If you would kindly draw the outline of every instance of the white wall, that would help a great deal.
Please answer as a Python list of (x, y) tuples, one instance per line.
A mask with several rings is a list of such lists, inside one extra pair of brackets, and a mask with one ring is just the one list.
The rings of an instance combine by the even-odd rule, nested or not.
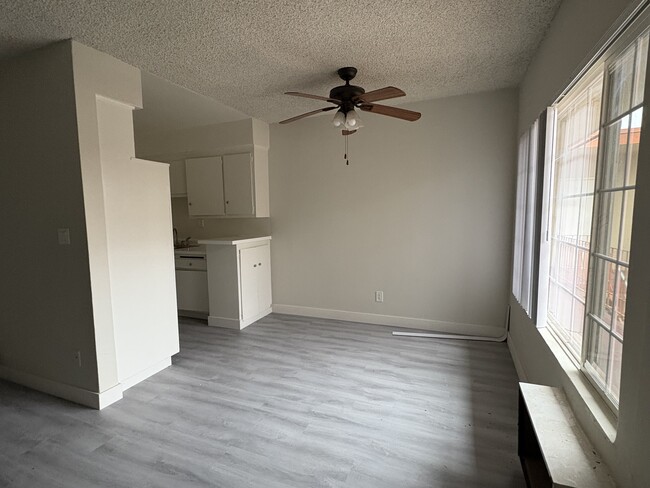
[(602, 39), (608, 29), (626, 7), (639, 1), (619, 0), (572, 0), (562, 2), (561, 6), (552, 22), (548, 32), (530, 64), (519, 91), (519, 134), (529, 127), (542, 111), (553, 102), (595, 52), (595, 47)]
[(271, 235), (271, 218), (210, 218), (202, 219), (190, 218), (188, 212), (188, 205), (186, 197), (177, 197), (170, 200), (172, 203), (173, 226), (178, 232), (178, 239), (183, 240), (190, 236), (194, 240), (210, 238), (215, 237), (249, 235), (254, 236)]
[[(349, 167), (344, 164), (344, 138), (330, 123), (332, 116), (315, 117), (287, 125), (271, 125), (270, 173), (273, 232), (272, 250), (274, 311), (341, 318), (462, 333), (501, 334), (507, 306), (515, 162), (516, 91), (502, 90), (412, 104), (407, 108), (423, 112), (421, 120), (413, 123), (362, 112), (365, 127), (349, 138)], [(374, 302), (374, 291), (383, 290), (385, 303)]]
[(118, 380), (121, 385), (130, 384), (134, 378), (153, 367), (164, 366), (171, 356), (179, 351), (178, 324), (175, 289), (173, 248), (171, 232), (171, 207), (169, 199), (169, 173), (167, 164), (134, 159), (132, 108), (103, 98), (97, 98), (97, 115), (106, 215), (107, 238), (110, 274), (112, 313), (114, 328)]
[(165, 164), (135, 161), (132, 110), (142, 105), (140, 71), (112, 57), (72, 41), (76, 103), (84, 198), (87, 226), (98, 356), (99, 392), (114, 389), (119, 391), (169, 364), (171, 356), (179, 350), (170, 208), (167, 196), (169, 192), (168, 168)]
[[(80, 403), (100, 408), (120, 398), (125, 384), (132, 384), (133, 372), (151, 374), (165, 356), (169, 365), (171, 354), (178, 351), (168, 173), (165, 164), (133, 161), (134, 149), (131, 110), (142, 103), (139, 70), (75, 42), (67, 41), (25, 55), (3, 65), (0, 80), (2, 130), (0, 134), (2, 226), (15, 237), (0, 240), (3, 267), (2, 318), (0, 325), (0, 376)], [(70, 245), (61, 246), (57, 244), (57, 228), (70, 228)], [(146, 255), (146, 261), (138, 264), (129, 258)], [(145, 221), (148, 233), (140, 232)]]
[[(87, 242), (76, 122), (71, 49), (68, 43), (60, 43), (30, 53), (3, 64), (0, 68), (0, 221), (3, 230), (0, 242), (0, 257), (2, 273), (2, 291), (0, 295), (0, 375), (19, 382), (37, 383), (42, 390), (64, 389), (70, 397), (81, 401), (89, 397), (84, 392), (98, 392), (97, 367)], [(70, 228), (71, 245), (60, 246), (57, 241), (57, 228)], [(74, 357), (76, 351), (81, 351), (82, 363), (80, 368)]]
[(232, 154), (249, 150), (255, 144), (260, 144), (264, 141), (256, 142), (254, 138), (253, 118), (243, 120), (211, 125), (181, 130), (181, 131), (135, 134), (135, 149), (137, 157), (163, 161), (215, 155), (215, 151), (226, 150)]
[(96, 100), (99, 95), (122, 103), (132, 108), (141, 105), (140, 71), (116, 59), (75, 42), (70, 42), (72, 52), (78, 140), (88, 243), (88, 254), (91, 277), (91, 286), (95, 335), (96, 337), (99, 389), (100, 393), (117, 387), (119, 383), (117, 373), (117, 355), (115, 347), (113, 312), (111, 297), (110, 268), (108, 252), (108, 232), (106, 222), (106, 208), (99, 140), (99, 133)]
[[(650, 454), (648, 439), (650, 435), (650, 312), (648, 297), (650, 286), (650, 257), (646, 251), (650, 248), (650, 234), (647, 223), (650, 219), (650, 148), (645, 147), (640, 154), (634, 214), (634, 226), (626, 319), (626, 324), (619, 417), (614, 441), (612, 443), (597, 419), (607, 426), (597, 394), (571, 366), (559, 361), (551, 350), (552, 342), (546, 341), (511, 295), (510, 300), (512, 307), (511, 334), (508, 345), (517, 359), (520, 373), (527, 381), (563, 387), (583, 428), (616, 475), (618, 486), (625, 488), (644, 488), (650, 486), (650, 472), (647, 465)], [(519, 118), (521, 130), (525, 129), (540, 112), (555, 99), (574, 73), (582, 67), (582, 63), (601, 42), (601, 38), (626, 8), (630, 8), (639, 2), (575, 0), (562, 3), (547, 37), (540, 47), (521, 86)]]

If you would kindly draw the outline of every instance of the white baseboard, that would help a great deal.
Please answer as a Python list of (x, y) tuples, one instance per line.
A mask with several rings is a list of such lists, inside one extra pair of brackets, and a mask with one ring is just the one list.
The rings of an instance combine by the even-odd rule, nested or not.
[(214, 316), (210, 315), (208, 318), (208, 325), (214, 327), (218, 327), (239, 330), (241, 329), (240, 324), (241, 320), (222, 317)]
[(226, 328), (240, 330), (268, 315), (274, 311), (273, 307), (269, 307), (269, 308), (254, 316), (245, 320), (234, 319), (215, 316), (208, 316), (208, 325), (210, 326)]
[[(96, 409), (100, 409), (102, 402), (100, 398), (100, 393), (55, 381), (4, 366), (0, 366), (0, 378), (61, 398), (86, 406)], [(112, 392), (106, 396), (106, 400), (115, 394)], [(121, 398), (121, 389), (118, 397)]]
[(105, 408), (122, 399), (123, 397), (123, 389), (121, 383), (98, 394), (99, 400), (98, 404), (95, 408), (100, 410)]
[(178, 312), (178, 316), (181, 317), (188, 317), (192, 318), (203, 319), (204, 320), (208, 318), (209, 314), (210, 313), (204, 312), (200, 312), (184, 310), (179, 309)]
[(130, 377), (120, 381), (120, 385), (122, 388), (122, 392), (130, 388), (152, 376), (159, 372), (168, 367), (172, 365), (171, 357), (168, 357)]
[(507, 341), (507, 345), (511, 355), (519, 380), (523, 382), (528, 382), (527, 375), (518, 355), (510, 334), (508, 334)]
[(273, 311), (280, 314), (295, 315), (319, 318), (332, 319), (402, 328), (416, 329), (442, 333), (489, 337), (501, 337), (505, 331), (503, 326), (492, 326), (488, 325), (459, 323), (426, 319), (346, 311), (278, 304), (273, 304)]
[(69, 385), (44, 378), (28, 373), (12, 369), (5, 366), (0, 366), (0, 378), (79, 404), (95, 409), (101, 410), (123, 398), (123, 391), (135, 385), (171, 365), (171, 356), (130, 377), (118, 384), (100, 393)]

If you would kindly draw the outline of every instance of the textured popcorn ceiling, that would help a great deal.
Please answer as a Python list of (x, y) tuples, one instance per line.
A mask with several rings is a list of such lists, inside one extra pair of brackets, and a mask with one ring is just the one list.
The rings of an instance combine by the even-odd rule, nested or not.
[(55, 1), (3, 0), (0, 4), (0, 59), (61, 39), (72, 38), (240, 111), (268, 122), (274, 122), (324, 105), (317, 101), (289, 97), (281, 94), (290, 90), (326, 95), (331, 87), (340, 84), (335, 72), (341, 66), (356, 66), (360, 71), (354, 82), (369, 90), (391, 85), (401, 88), (408, 94), (394, 104), (512, 86), (519, 83), (559, 4), (559, 0), (413, 0), (408, 1), (364, 0), (258, 0), (224, 1), (194, 0), (77, 0)]

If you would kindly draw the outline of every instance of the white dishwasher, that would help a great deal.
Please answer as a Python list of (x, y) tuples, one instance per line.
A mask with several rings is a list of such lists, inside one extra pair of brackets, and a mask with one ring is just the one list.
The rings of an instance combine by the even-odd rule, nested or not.
[(176, 283), (177, 305), (179, 315), (193, 317), (206, 318), (209, 314), (209, 301), (206, 256), (192, 252), (185, 253), (177, 251), (175, 255), (175, 267)]

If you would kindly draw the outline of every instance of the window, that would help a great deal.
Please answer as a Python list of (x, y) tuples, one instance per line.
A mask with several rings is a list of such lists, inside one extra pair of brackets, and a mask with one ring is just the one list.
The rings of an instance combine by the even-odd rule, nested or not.
[(618, 408), (622, 353), (623, 349), (626, 297), (637, 163), (641, 132), (649, 33), (625, 33), (567, 94), (553, 106), (550, 117), (553, 129), (550, 147), (550, 170), (546, 172), (547, 234), (544, 239), (546, 269), (539, 273), (543, 275), (544, 315), (546, 324), (614, 409)]
[(590, 294), (587, 309), (588, 341), (586, 345), (585, 370), (603, 391), (612, 403), (618, 404), (623, 343), (628, 272), (636, 175), (643, 108), (646, 64), (648, 53), (648, 33), (646, 32), (620, 54), (606, 63), (606, 101), (600, 130), (603, 135), (595, 198), (595, 214), (590, 260), (589, 288)]
[(513, 258), (513, 266), (512, 293), (530, 317), (534, 317), (536, 280), (534, 274), (536, 268), (537, 250), (537, 236), (538, 222), (536, 216), (539, 157), (539, 150), (540, 126), (544, 127), (540, 122), (542, 118), (534, 123), (532, 127), (521, 136), (519, 144), (515, 228), (515, 236)]
[(602, 66), (595, 69), (561, 101), (555, 105), (555, 141), (552, 153), (552, 191), (549, 224), (550, 251), (548, 285), (547, 323), (572, 354), (579, 362), (581, 356), (586, 297), (588, 266), (594, 186), (595, 182), (602, 86)]

